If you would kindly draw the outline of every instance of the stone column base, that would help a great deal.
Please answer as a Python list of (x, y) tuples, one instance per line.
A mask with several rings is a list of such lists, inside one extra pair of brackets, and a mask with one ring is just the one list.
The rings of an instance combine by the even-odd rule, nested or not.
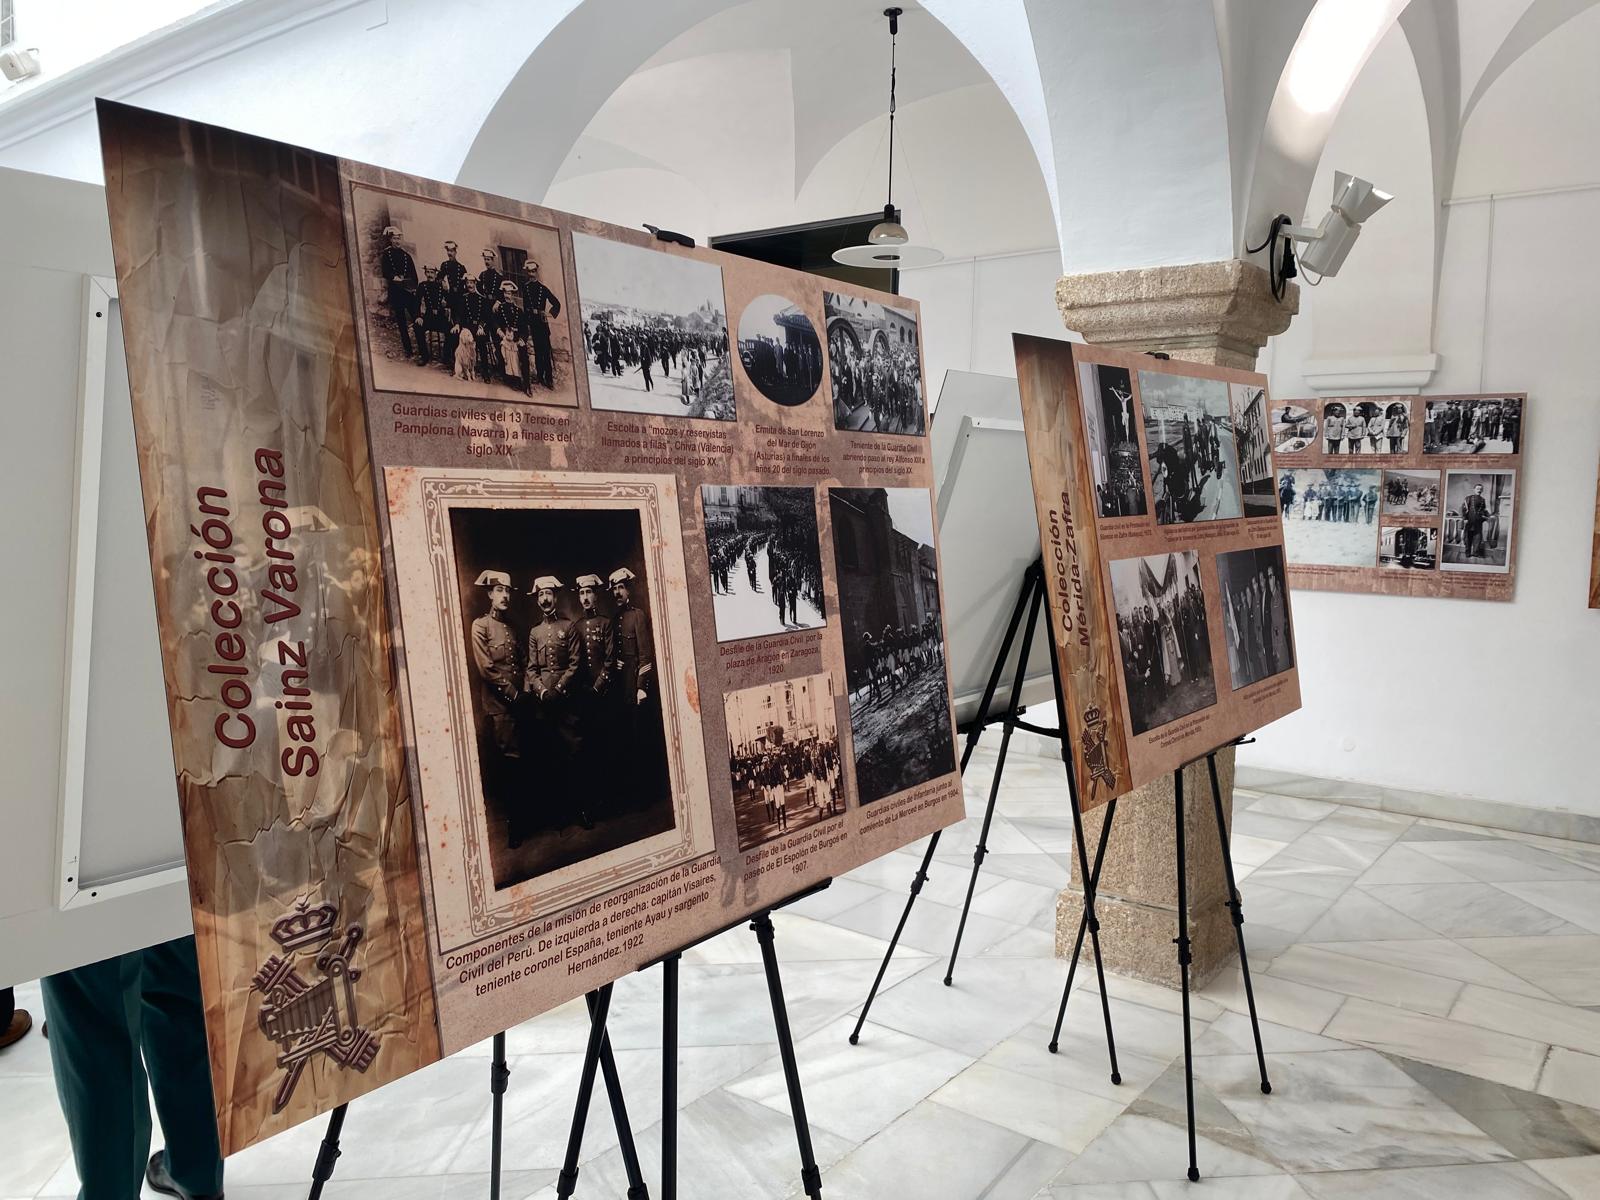
[[(1178, 990), (1181, 980), (1176, 944), (1176, 909), (1152, 906), (1117, 898), (1100, 898), (1096, 904), (1105, 970)], [(1219, 904), (1190, 915), (1191, 989), (1200, 989), (1232, 961), (1236, 948), (1229, 911)], [(1057, 907), (1056, 956), (1069, 959), (1082, 911), (1082, 893), (1069, 889), (1059, 893)], [(1092, 948), (1086, 935), (1077, 979), (1093, 978)]]

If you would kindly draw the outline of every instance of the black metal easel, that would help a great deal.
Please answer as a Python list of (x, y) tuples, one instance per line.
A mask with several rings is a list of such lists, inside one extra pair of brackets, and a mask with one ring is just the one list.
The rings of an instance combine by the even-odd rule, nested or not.
[[(1190, 984), (1191, 946), (1188, 934), (1186, 836), (1184, 817), (1184, 769), (1201, 758), (1197, 758), (1174, 770), (1175, 848), (1177, 879), (1178, 935), (1173, 942), (1178, 948), (1181, 981), (1188, 1153), (1187, 1177), (1194, 1182), (1200, 1178), (1197, 1164), (1190, 1006)], [(1272, 1089), (1267, 1070), (1248, 961), (1242, 914), (1216, 768), (1215, 749), (1200, 757), (1207, 762), (1214, 811), (1228, 888), (1227, 906), (1234, 926), (1260, 1077), (1261, 1092), (1270, 1094)], [(1049, 1049), (1055, 1053), (1086, 926), (1093, 935), (1097, 925), (1087, 898)], [(1106, 805), (1091, 881), (1097, 882), (1115, 811), (1115, 799)], [(1080, 821), (1077, 837), (1082, 854), (1082, 830)], [(1103, 1004), (1106, 996), (1102, 974), (1100, 987)]]
[[(1021, 719), (1020, 697), (1028, 662), (1034, 630), (1046, 597), (1042, 559), (1037, 559), (1023, 572), (1012, 614), (975, 715), (966, 726), (960, 766), (963, 773), (984, 729), (995, 722), (1003, 725), (1002, 739), (978, 841), (974, 850), (971, 874), (944, 982), (952, 986), (954, 967), (974, 894), (977, 877), (987, 853), (987, 844), (1012, 731), (1019, 728), (1059, 741), (1067, 767), (1070, 801), (1075, 823), (1081, 875), (1088, 882), (1085, 891), (1085, 912), (1094, 935), (1093, 950), (1104, 996), (1104, 973), (1098, 938), (1098, 921), (1093, 919), (1095, 885), (1099, 876), (1099, 855), (1092, 876), (1089, 871), (1068, 744), (1059, 680), (1055, 686), (1059, 728), (1051, 729), (1031, 724)], [(923, 886), (942, 831), (937, 831), (931, 837), (919, 868), (913, 879), (907, 902), (849, 1040), (856, 1044), (919, 893)], [(1019, 628), (1026, 624), (1007, 709), (993, 713), (992, 704)], [(1104, 1003), (1104, 1015), (1112, 1082), (1121, 1083), (1108, 1000)], [(1052, 672), (1056, 672), (1055, 655), (1051, 653)]]

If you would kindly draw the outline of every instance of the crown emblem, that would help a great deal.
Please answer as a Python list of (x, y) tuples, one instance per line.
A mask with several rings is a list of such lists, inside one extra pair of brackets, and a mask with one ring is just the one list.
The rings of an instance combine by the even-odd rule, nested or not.
[(334, 905), (326, 903), (310, 909), (307, 900), (302, 898), (293, 912), (274, 923), (271, 928), (271, 937), (288, 952), (327, 942), (333, 935), (339, 912)]

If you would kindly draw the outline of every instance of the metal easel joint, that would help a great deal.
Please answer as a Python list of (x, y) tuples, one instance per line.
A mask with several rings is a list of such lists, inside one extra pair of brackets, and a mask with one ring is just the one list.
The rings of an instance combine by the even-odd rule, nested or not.
[(1178, 954), (1180, 966), (1187, 967), (1192, 964), (1191, 941), (1187, 936), (1181, 936), (1173, 939), (1173, 943), (1178, 947)]

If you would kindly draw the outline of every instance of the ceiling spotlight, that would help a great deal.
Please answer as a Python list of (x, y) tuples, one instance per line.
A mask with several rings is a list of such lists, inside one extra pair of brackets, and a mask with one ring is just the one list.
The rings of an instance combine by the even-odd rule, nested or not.
[(834, 261), (847, 266), (888, 269), (924, 266), (939, 262), (944, 257), (942, 252), (930, 246), (912, 243), (892, 203), (892, 190), (896, 101), (896, 48), (899, 18), (904, 10), (896, 6), (884, 10), (891, 37), (891, 66), (888, 116), (889, 122), (888, 189), (882, 220), (869, 231), (865, 243), (841, 248), (832, 255)]

